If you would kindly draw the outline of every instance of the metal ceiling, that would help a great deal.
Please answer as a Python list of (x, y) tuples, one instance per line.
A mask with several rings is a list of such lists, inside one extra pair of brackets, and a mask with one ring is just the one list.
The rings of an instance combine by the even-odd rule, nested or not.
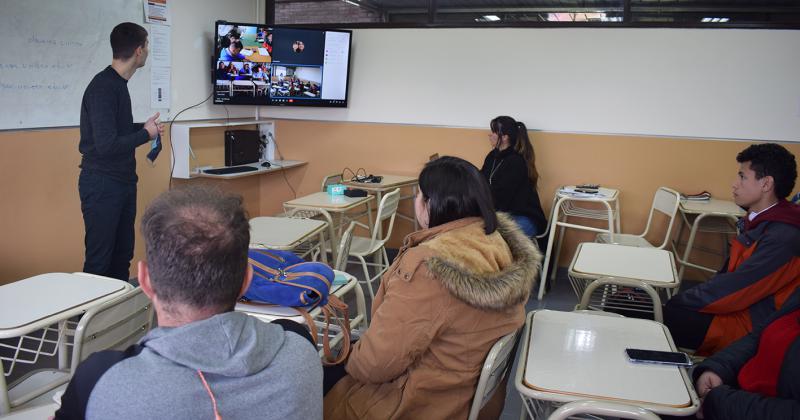
[[(468, 26), (487, 25), (500, 26), (507, 25), (574, 23), (578, 22), (624, 26), (628, 24), (651, 24), (667, 26), (732, 27), (734, 26), (800, 29), (800, 0), (479, 0), (345, 0), (353, 7), (360, 7), (375, 14), (376, 24), (391, 25), (415, 24), (422, 25), (440, 24), (456, 26), (462, 24)], [(273, 5), (279, 8), (281, 3), (303, 3), (308, 7), (314, 7), (324, 2), (344, 0), (274, 0)], [(349, 23), (329, 21), (320, 24)], [(344, 16), (338, 20), (347, 20)]]

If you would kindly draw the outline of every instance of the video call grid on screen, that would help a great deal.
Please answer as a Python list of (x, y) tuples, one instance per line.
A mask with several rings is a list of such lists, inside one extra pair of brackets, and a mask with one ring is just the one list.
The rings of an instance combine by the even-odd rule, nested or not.
[(224, 22), (218, 21), (215, 28), (215, 53), (213, 62), (214, 104), (245, 105), (289, 105), (347, 107), (347, 87), (350, 41), (351, 33), (347, 31), (334, 31), (273, 27), (261, 25)]

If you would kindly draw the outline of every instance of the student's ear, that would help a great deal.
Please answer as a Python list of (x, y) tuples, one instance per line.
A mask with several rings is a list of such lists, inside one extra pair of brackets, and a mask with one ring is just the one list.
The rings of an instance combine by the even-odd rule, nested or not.
[(146, 261), (139, 261), (137, 265), (137, 277), (139, 284), (144, 294), (152, 301), (154, 297), (153, 289), (151, 283), (149, 275), (149, 270)]
[(767, 192), (774, 191), (774, 179), (772, 176), (768, 175), (762, 178), (762, 192)]
[(249, 287), (252, 281), (253, 275), (253, 270), (252, 265), (248, 263), (246, 271), (244, 280), (242, 284), (242, 287), (239, 293), (238, 298), (240, 298), (245, 294)]

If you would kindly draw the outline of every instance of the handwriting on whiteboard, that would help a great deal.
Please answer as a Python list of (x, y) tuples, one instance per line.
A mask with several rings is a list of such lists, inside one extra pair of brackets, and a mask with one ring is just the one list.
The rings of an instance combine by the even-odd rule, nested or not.
[(27, 39), (28, 44), (44, 45), (48, 45), (64, 47), (83, 47), (83, 43), (78, 41), (56, 39), (46, 38), (40, 38), (34, 35)]

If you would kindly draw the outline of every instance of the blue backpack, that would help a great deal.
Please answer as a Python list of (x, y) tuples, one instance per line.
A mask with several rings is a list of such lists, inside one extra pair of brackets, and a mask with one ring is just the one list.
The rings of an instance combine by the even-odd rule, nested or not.
[(249, 249), (249, 262), (253, 268), (253, 279), (250, 286), (243, 296), (248, 300), (290, 307), (299, 307), (308, 310), (327, 304), (329, 293), (334, 277), (333, 270), (327, 265), (317, 262), (307, 262), (290, 252), (285, 251), (258, 249)]
[[(323, 364), (332, 365), (344, 362), (348, 358), (350, 347), (350, 328), (347, 305), (334, 295), (329, 295), (331, 286), (335, 276), (333, 270), (325, 264), (317, 262), (307, 262), (290, 252), (285, 251), (258, 249), (249, 249), (249, 262), (253, 268), (253, 279), (242, 299), (254, 303), (262, 303), (295, 308), (305, 319), (313, 340), (317, 343), (317, 328), (316, 323), (307, 312), (319, 306), (325, 318), (325, 325), (322, 335), (322, 344), (324, 355)], [(334, 319), (343, 336), (342, 347), (337, 357), (332, 354), (330, 339), (330, 324)]]

